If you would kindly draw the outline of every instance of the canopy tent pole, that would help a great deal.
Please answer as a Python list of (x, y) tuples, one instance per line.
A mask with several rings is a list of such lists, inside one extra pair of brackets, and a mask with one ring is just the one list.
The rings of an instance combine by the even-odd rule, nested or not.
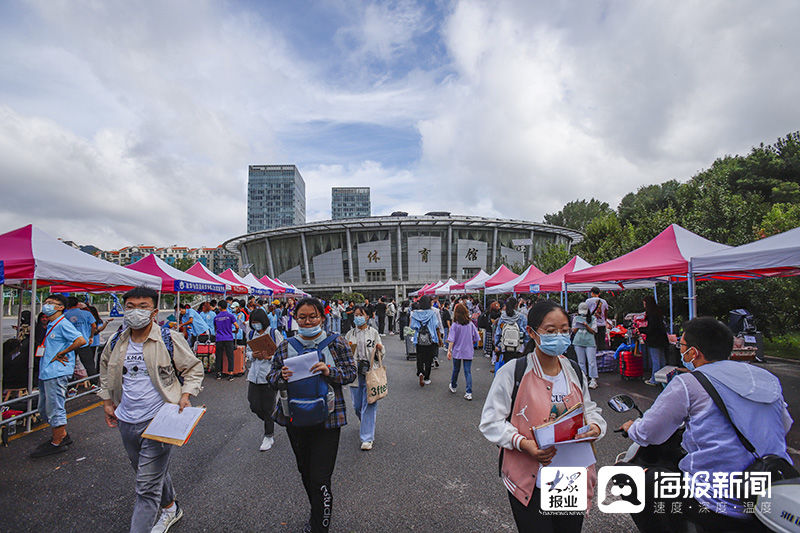
[(690, 320), (695, 318), (696, 312), (696, 282), (692, 268), (690, 263), (687, 280), (688, 290), (688, 314)]
[[(36, 347), (35, 344), (35, 329), (32, 328), (31, 334), (29, 338), (28, 371), (28, 392), (27, 411), (32, 411), (32, 400), (30, 399), (33, 389), (33, 382), (34, 360)], [(37, 317), (36, 308), (37, 279), (34, 278), (32, 282), (31, 299), (31, 325), (33, 325), (34, 317)], [(31, 421), (32, 417), (28, 416), (26, 420), (26, 432), (30, 432), (31, 428)]]
[(657, 305), (658, 301), (657, 287), (655, 284), (653, 287), (653, 291), (654, 299)]
[(672, 281), (668, 281), (669, 305), (669, 310), (670, 322), (669, 326), (670, 330), (670, 334), (674, 334), (674, 327), (673, 304), (673, 292)]

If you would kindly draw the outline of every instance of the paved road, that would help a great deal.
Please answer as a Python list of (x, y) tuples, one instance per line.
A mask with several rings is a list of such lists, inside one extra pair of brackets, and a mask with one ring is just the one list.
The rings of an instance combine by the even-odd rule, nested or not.
[[(356, 417), (348, 410), (349, 424), (343, 429), (333, 486), (334, 506), (333, 530), (343, 532), (446, 531), (483, 532), (515, 531), (505, 491), (497, 475), (497, 449), (483, 438), (477, 428), (483, 402), (491, 380), (488, 361), (479, 356), (474, 364), (474, 402), (463, 400), (463, 379), (457, 395), (448, 391), (449, 366), (446, 361), (432, 375), (433, 384), (420, 389), (414, 375), (414, 361), (406, 361), (402, 345), (395, 336), (385, 337), (391, 394), (379, 404), (375, 449), (369, 452), (360, 452)], [(208, 379), (198, 401), (210, 408), (189, 443), (173, 454), (171, 471), (185, 516), (173, 530), (179, 532), (214, 531), (300, 531), (309, 511), (284, 429), (277, 429), (275, 447), (267, 453), (258, 452), (262, 425), (247, 407), (245, 379), (240, 378), (232, 382)], [(8, 449), (0, 449), (0, 514), (4, 530), (126, 531), (133, 502), (133, 476), (116, 431), (104, 426), (100, 408), (70, 417), (69, 430), (76, 443), (65, 455), (33, 461), (26, 456), (48, 433), (42, 430), (13, 441)], [(622, 382), (616, 374), (603, 374), (594, 398), (603, 406), (609, 397), (623, 391), (633, 395), (643, 409), (650, 404), (657, 390), (637, 382)], [(583, 531), (633, 531), (633, 524), (626, 515), (603, 515), (595, 508), (585, 522)], [(790, 405), (798, 405), (800, 366), (781, 363), (769, 367), (781, 376)], [(610, 464), (627, 442), (612, 432), (598, 444), (598, 464)], [(616, 426), (628, 417), (603, 409), (610, 426)], [(800, 430), (790, 433), (790, 447), (800, 449)], [(81, 408), (80, 399), (71, 409)]]

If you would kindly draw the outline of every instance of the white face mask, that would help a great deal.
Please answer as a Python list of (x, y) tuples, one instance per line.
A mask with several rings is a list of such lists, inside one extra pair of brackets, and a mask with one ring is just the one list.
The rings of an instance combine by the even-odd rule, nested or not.
[(133, 329), (144, 329), (152, 320), (151, 315), (152, 311), (144, 309), (126, 309), (124, 312), (124, 318), (128, 325)]

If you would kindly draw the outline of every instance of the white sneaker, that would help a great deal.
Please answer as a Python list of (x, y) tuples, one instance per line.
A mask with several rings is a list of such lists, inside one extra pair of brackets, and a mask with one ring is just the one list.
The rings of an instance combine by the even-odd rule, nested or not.
[(360, 449), (366, 451), (371, 450), (373, 446), (373, 442), (371, 441), (365, 441), (367, 442), (362, 442), (361, 445)]
[(166, 533), (183, 515), (183, 511), (176, 501), (172, 510), (162, 509), (158, 519), (151, 531), (151, 533)]
[(456, 393), (457, 391), (456, 386), (455, 388), (452, 384), (448, 384), (448, 388), (451, 393)]
[(470, 393), (466, 393), (465, 392), (464, 399), (470, 401), (472, 400), (472, 394)]
[(427, 385), (431, 384), (431, 380), (427, 379), (429, 380), (425, 380), (423, 381), (425, 385)]
[(598, 384), (595, 378), (591, 378), (588, 386), (591, 389), (596, 389), (598, 386)]
[(260, 446), (259, 450), (263, 452), (268, 450), (273, 446), (274, 442), (274, 438), (271, 436), (264, 436), (264, 437)]

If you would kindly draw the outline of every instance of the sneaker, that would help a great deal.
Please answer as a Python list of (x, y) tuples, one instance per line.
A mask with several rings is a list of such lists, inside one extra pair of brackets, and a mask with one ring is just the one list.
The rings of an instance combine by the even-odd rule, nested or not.
[(448, 384), (449, 391), (452, 393), (456, 393), (457, 392), (457, 388), (451, 384)]
[(31, 458), (38, 458), (61, 453), (65, 452), (69, 449), (69, 445), (62, 441), (61, 445), (55, 445), (49, 440), (36, 447), (30, 455)]
[(420, 387), (423, 387), (425, 383), (424, 380), (424, 376), (421, 374), (419, 374), (419, 383)]
[(434, 358), (433, 362), (433, 366), (436, 368), (438, 368), (440, 366), (439, 363), (438, 358)]
[(69, 446), (73, 444), (73, 441), (68, 433), (67, 433), (61, 443), (61, 445), (64, 445)]
[(595, 378), (591, 378), (589, 382), (588, 387), (591, 389), (596, 389), (598, 386), (598, 384)]
[(362, 451), (366, 451), (371, 450), (373, 446), (373, 442), (371, 441), (364, 441), (366, 442), (362, 442), (360, 448)]
[(431, 384), (431, 380), (429, 379), (425, 380), (424, 379), (424, 383), (425, 385), (429, 385)]
[(470, 393), (466, 393), (465, 392), (464, 399), (470, 401), (472, 400), (472, 394)]
[(273, 446), (274, 442), (274, 437), (272, 436), (267, 436), (265, 435), (260, 446), (259, 450), (263, 452), (268, 450)]
[(169, 511), (163, 508), (155, 525), (151, 530), (151, 533), (165, 533), (183, 516), (183, 512), (176, 500), (173, 511)]
[(651, 379), (649, 379), (643, 382), (646, 384), (652, 386), (656, 386), (659, 384)]
[(234, 381), (235, 377), (236, 376), (232, 375), (228, 377), (228, 381), (230, 382)]
[(222, 379), (222, 375), (221, 373), (217, 373), (215, 377), (217, 381)]

